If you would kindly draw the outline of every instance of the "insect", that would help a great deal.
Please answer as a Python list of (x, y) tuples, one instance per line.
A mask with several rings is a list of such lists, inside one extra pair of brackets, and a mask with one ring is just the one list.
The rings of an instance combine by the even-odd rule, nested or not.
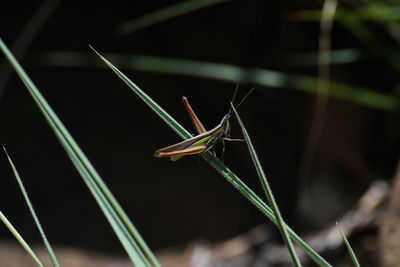
[[(230, 108), (228, 113), (224, 116), (219, 124), (209, 131), (206, 130), (192, 109), (186, 97), (183, 97), (182, 100), (197, 131), (198, 135), (167, 147), (159, 149), (154, 152), (154, 156), (160, 158), (170, 157), (171, 161), (176, 161), (187, 155), (199, 154), (207, 152), (214, 148), (214, 146), (221, 142), (223, 146), (222, 155), (224, 154), (225, 148), (225, 141), (245, 141), (242, 139), (230, 139), (230, 125), (229, 120), (232, 114), (232, 108)], [(236, 110), (240, 105), (252, 91), (253, 89), (238, 103)], [(236, 87), (231, 103), (234, 101), (237, 89)]]

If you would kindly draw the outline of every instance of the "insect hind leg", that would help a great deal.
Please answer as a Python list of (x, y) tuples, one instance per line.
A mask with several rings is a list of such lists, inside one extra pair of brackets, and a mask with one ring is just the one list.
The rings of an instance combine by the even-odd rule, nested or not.
[(244, 139), (237, 139), (227, 138), (223, 138), (223, 140), (232, 142), (241, 141), (242, 142), (247, 140)]

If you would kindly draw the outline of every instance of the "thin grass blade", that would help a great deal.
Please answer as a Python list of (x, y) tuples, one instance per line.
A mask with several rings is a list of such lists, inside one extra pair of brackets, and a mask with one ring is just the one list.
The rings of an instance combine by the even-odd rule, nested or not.
[(41, 262), (37, 256), (25, 241), (20, 235), (18, 232), (8, 220), (2, 212), (0, 210), (0, 219), (6, 226), (14, 236), (17, 240), (23, 247), (33, 259), (38, 266), (43, 267), (44, 267), (43, 263)]
[(110, 68), (134, 91), (144, 102), (146, 104), (163, 120), (167, 123), (167, 125), (173, 129), (178, 135), (184, 139), (190, 138), (193, 136), (185, 129), (171, 116), (152, 99), (145, 93), (134, 83), (127, 77), (121, 72), (112, 64), (100, 54), (91, 46), (90, 47), (107, 65)]
[(359, 267), (360, 267), (359, 261), (358, 260), (352, 248), (345, 235), (341, 229), (339, 224), (337, 223), (336, 223), (337, 225), (342, 238), (348, 250), (352, 260), (354, 264), (354, 266)]
[[(117, 65), (123, 68), (139, 71), (161, 73), (175, 75), (182, 75), (233, 82), (237, 82), (237, 78), (241, 77), (243, 82), (246, 82), (259, 85), (263, 87), (282, 88), (287, 88), (313, 94), (317, 94), (318, 79), (310, 76), (292, 74), (271, 70), (256, 68), (243, 68), (234, 65), (182, 59), (145, 56), (136, 55), (138, 56), (115, 54), (105, 54), (105, 57), (110, 58)], [(400, 101), (395, 97), (391, 95), (381, 93), (372, 89), (345, 84), (340, 82), (330, 81), (330, 87), (329, 96), (352, 102), (366, 107), (393, 112), (400, 110)], [(56, 51), (52, 52), (39, 53), (31, 56), (28, 60), (34, 64), (39, 64), (47, 66), (65, 66), (74, 67), (91, 66), (98, 67), (103, 66), (94, 61), (91, 57), (86, 54), (75, 52)]]
[(149, 260), (153, 266), (159, 266), (158, 262), (132, 223), (102, 179), (85, 155), (76, 143), (65, 127), (31, 80), (0, 38), (0, 48), (16, 71), (22, 80), (58, 139), (72, 162), (78, 171), (91, 192), (123, 246), (131, 260), (138, 266), (150, 266)]
[[(330, 65), (346, 64), (358, 62), (367, 58), (367, 55), (363, 54), (360, 49), (338, 49), (330, 51)], [(285, 61), (287, 64), (295, 66), (305, 67), (312, 66), (316, 66), (319, 64), (318, 61), (319, 52), (311, 52), (307, 53), (294, 53), (289, 56)], [(327, 52), (322, 52), (322, 56), (326, 56)]]
[(25, 188), (17, 170), (6, 150), (4, 146), (3, 147), (6, 155), (12, 169), (15, 177), (21, 190), (32, 216), (43, 240), (46, 248), (50, 256), (50, 258), (53, 264), (53, 266), (59, 267), (60, 266), (58, 262), (54, 252), (49, 242), (48, 241), (46, 236), (34, 209), (27, 192)]
[(157, 10), (143, 16), (134, 19), (124, 23), (118, 27), (118, 31), (122, 34), (129, 34), (133, 32), (150, 26), (167, 20), (176, 17), (213, 5), (228, 1), (229, 0), (190, 0), (188, 1), (183, 1), (176, 3), (178, 4), (168, 6), (164, 8)]
[(232, 103), (231, 102), (231, 107), (234, 112), (242, 130), (245, 140), (249, 150), (250, 154), (258, 175), (264, 191), (274, 215), (278, 227), (280, 231), (286, 246), (292, 258), (293, 262), (296, 266), (302, 266), (299, 260), (295, 250), (288, 233), (285, 227), (285, 224), (282, 217), (270, 187), (263, 169), (259, 160), (256, 152), (253, 146), (249, 135), (240, 117)]
[[(245, 184), (224, 164), (210, 152), (202, 153), (202, 157), (224, 177), (229, 182), (237, 189), (253, 204), (271, 220), (276, 224), (277, 222), (271, 209)], [(132, 90), (136, 94), (150, 107), (153, 112), (154, 112), (177, 133), (184, 139), (192, 137), (190, 133), (184, 128), (153, 100), (143, 91), (124, 74), (110, 62), (94, 50), (99, 56)], [(330, 267), (332, 266), (309, 246), (288, 226), (284, 224), (285, 227), (290, 236), (319, 266)]]
[[(375, 19), (383, 24), (385, 23), (389, 26), (395, 17), (387, 17), (382, 13), (378, 14), (373, 12), (365, 12), (368, 8), (374, 6), (369, 3), (363, 8), (349, 10), (342, 8), (337, 11), (337, 15), (335, 18), (341, 25), (362, 42), (376, 55), (386, 60), (396, 71), (400, 71), (400, 62), (399, 64), (400, 54), (397, 47), (389, 45), (386, 43), (368, 27), (366, 23), (364, 23), (364, 19)], [(320, 11), (307, 10), (303, 11), (295, 12), (295, 19), (299, 21), (320, 21)], [(392, 6), (388, 6), (387, 9), (394, 13), (400, 8)], [(400, 14), (396, 14), (397, 18)]]

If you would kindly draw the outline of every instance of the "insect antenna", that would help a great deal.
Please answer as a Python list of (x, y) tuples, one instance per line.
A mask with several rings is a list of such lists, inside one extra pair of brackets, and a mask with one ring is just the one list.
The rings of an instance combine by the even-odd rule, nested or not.
[[(251, 93), (255, 88), (252, 88), (242, 99), (239, 103), (235, 108), (237, 110), (239, 107), (244, 101)], [(236, 86), (232, 99), (230, 103), (234, 103), (234, 101), (236, 97), (238, 89), (240, 82), (240, 78), (239, 78), (237, 83)], [(229, 118), (232, 113), (232, 106), (231, 105), (228, 112), (228, 116)]]
[(239, 107), (244, 101), (252, 92), (255, 88), (252, 88), (242, 99), (239, 103), (240, 104), (236, 105), (235, 109), (238, 110)]
[[(236, 86), (231, 102), (232, 103), (234, 102), (238, 89), (240, 82), (240, 77), (237, 82)], [(230, 105), (228, 112), (229, 116), (232, 112), (232, 109)]]
[(240, 82), (240, 77), (237, 82), (235, 90), (231, 101), (233, 103), (235, 99), (238, 89)]

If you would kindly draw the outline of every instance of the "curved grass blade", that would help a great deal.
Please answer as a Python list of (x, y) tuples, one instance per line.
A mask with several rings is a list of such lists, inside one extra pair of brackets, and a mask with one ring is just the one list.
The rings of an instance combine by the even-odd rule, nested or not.
[[(360, 49), (337, 49), (329, 51), (330, 57), (330, 64), (333, 65), (345, 64), (354, 63), (362, 60), (367, 58), (367, 55), (363, 54)], [(317, 66), (318, 64), (318, 57), (320, 53), (323, 56), (327, 56), (328, 52), (307, 52), (305, 53), (294, 53), (289, 56), (285, 61), (289, 65), (302, 67)]]
[(72, 162), (80, 174), (116, 234), (131, 260), (138, 266), (150, 266), (149, 260), (153, 266), (160, 266), (158, 262), (126, 214), (93, 166), (71, 136), (68, 131), (51, 108), (39, 91), (0, 38), (0, 48), (12, 65), (22, 80), (58, 139)]
[(53, 264), (53, 266), (59, 267), (60, 266), (57, 260), (54, 252), (49, 243), (42, 227), (31, 202), (22, 181), (16, 168), (6, 150), (4, 146), (3, 145), (3, 150), (4, 150), (10, 165), (13, 171), (15, 178), (16, 178), (23, 195), (33, 218), (43, 240), (46, 248), (50, 256), (50, 258)]
[[(289, 88), (309, 93), (317, 94), (318, 79), (313, 77), (257, 68), (242, 68), (234, 65), (190, 60), (147, 56), (137, 56), (114, 54), (105, 54), (104, 56), (111, 59), (114, 63), (123, 68), (139, 71), (152, 72), (176, 75), (182, 75), (233, 82), (237, 82), (237, 77), (241, 77), (242, 81), (263, 86), (278, 88)], [(393, 96), (381, 93), (368, 88), (353, 86), (338, 82), (330, 81), (330, 87), (329, 96), (353, 102), (353, 103), (368, 107), (392, 112), (400, 110), (400, 101)], [(73, 67), (92, 66), (99, 67), (101, 66), (86, 54), (75, 52), (69, 52), (55, 51), (53, 52), (39, 53), (31, 57), (29, 61), (38, 64), (42, 64), (48, 66), (68, 66)]]
[(313, 112), (310, 125), (301, 157), (297, 174), (297, 180), (299, 185), (300, 191), (304, 191), (306, 196), (306, 203), (310, 202), (309, 198), (310, 174), (313, 164), (315, 155), (320, 142), (324, 127), (326, 124), (329, 108), (329, 98), (331, 70), (330, 53), (332, 41), (332, 36), (331, 36), (335, 14), (337, 6), (337, 0), (324, 0), (320, 22), (320, 29), (318, 49), (319, 54), (318, 61), (318, 80), (317, 93), (313, 109)]
[(337, 225), (342, 238), (348, 250), (352, 260), (354, 264), (354, 266), (359, 267), (360, 267), (360, 265), (356, 256), (351, 246), (346, 237), (341, 229), (339, 224), (337, 223), (336, 223)]
[[(368, 12), (368, 6), (373, 6), (369, 3), (363, 8), (348, 10), (342, 8), (337, 11), (337, 15), (335, 18), (341, 25), (362, 42), (376, 55), (386, 60), (396, 71), (400, 71), (400, 63), (399, 65), (400, 54), (397, 47), (386, 44), (379, 36), (364, 23), (364, 19), (374, 19), (381, 23), (385, 23), (389, 26), (394, 25), (390, 22), (395, 22), (395, 17), (385, 16), (384, 12), (379, 12), (380, 14), (373, 12)], [(292, 16), (299, 21), (319, 21), (321, 16), (320, 11), (308, 10), (298, 11)], [(393, 15), (399, 9), (392, 6), (388, 6), (388, 10), (390, 9)], [(400, 14), (396, 14), (397, 18)]]
[(232, 103), (231, 102), (231, 107), (236, 116), (241, 128), (253, 162), (255, 167), (261, 183), (271, 208), (276, 219), (276, 223), (280, 231), (286, 246), (287, 247), (292, 258), (293, 262), (296, 266), (302, 266), (299, 260), (293, 245), (290, 239), (287, 231), (284, 225), (284, 222), (268, 182), (265, 174), (262, 167), (247, 131), (240, 117)]
[[(38, 35), (40, 31), (46, 24), (46, 23), (58, 6), (62, 0), (47, 0), (45, 1), (41, 1), (41, 3), (34, 12), (27, 22), (26, 20), (24, 27), (19, 31), (18, 35), (15, 40), (11, 46), (11, 48), (14, 52), (15, 58), (22, 58), (22, 57), (28, 49), (31, 44)], [(0, 99), (1, 99), (7, 86), (12, 78), (13, 70), (6, 61), (0, 62)]]
[(181, 1), (174, 5), (169, 6), (155, 11), (135, 19), (129, 21), (122, 24), (118, 27), (118, 31), (122, 34), (129, 34), (133, 32), (150, 26), (167, 20), (182, 15), (213, 5), (228, 1), (229, 0), (190, 0), (188, 1)]
[[(212, 153), (208, 152), (202, 154), (202, 157), (224, 177), (229, 182), (237, 189), (253, 204), (270, 219), (273, 223), (277, 223), (274, 215), (271, 209), (245, 184), (227, 167), (217, 158)], [(102, 60), (106, 63), (108, 67), (112, 69), (132, 90), (136, 94), (166, 123), (180, 136), (181, 136), (184, 140), (193, 136), (184, 128), (163, 109), (124, 74), (105, 58), (94, 50)], [(319, 266), (330, 267), (332, 266), (310, 247), (288, 226), (284, 224), (285, 227), (290, 236)]]
[(33, 251), (20, 235), (18, 232), (12, 225), (0, 210), (0, 219), (6, 226), (14, 236), (17, 240), (23, 247), (34, 260), (37, 265), (41, 267), (44, 267), (43, 263), (42, 263)]
[(89, 46), (108, 66), (128, 85), (144, 102), (146, 104), (163, 120), (167, 123), (167, 125), (173, 129), (178, 135), (184, 139), (190, 138), (193, 136), (185, 129), (173, 118), (153, 100), (146, 94), (135, 84), (106, 59), (96, 51), (93, 47), (89, 45)]

